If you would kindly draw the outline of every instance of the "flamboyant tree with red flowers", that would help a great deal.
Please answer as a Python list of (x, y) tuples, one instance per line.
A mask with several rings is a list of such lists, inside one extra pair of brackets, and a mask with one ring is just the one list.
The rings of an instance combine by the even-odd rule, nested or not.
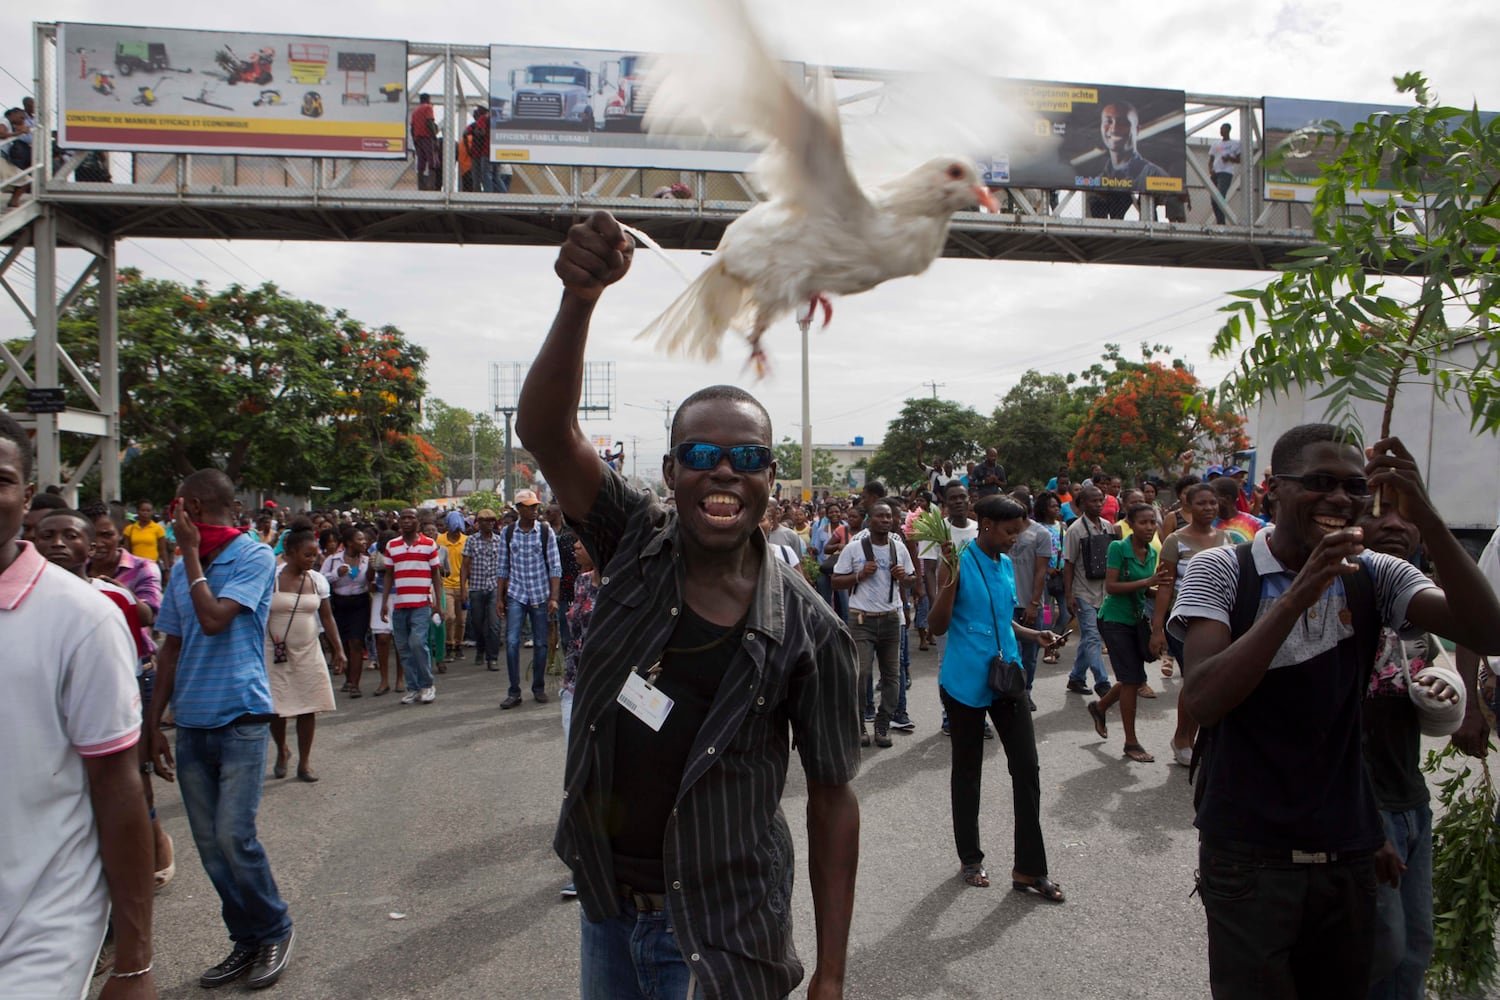
[(1194, 451), (1199, 461), (1231, 462), (1235, 453), (1248, 448), (1244, 418), (1222, 404), (1216, 407), (1202, 401), (1203, 388), (1191, 370), (1180, 359), (1161, 360), (1164, 348), (1144, 345), (1142, 362), (1125, 360), (1115, 345), (1109, 345), (1103, 364), (1095, 365), (1086, 375), (1097, 383), (1098, 393), (1073, 438), (1068, 464), (1080, 469), (1096, 463), (1119, 475), (1169, 474), (1180, 466), (1183, 452)]

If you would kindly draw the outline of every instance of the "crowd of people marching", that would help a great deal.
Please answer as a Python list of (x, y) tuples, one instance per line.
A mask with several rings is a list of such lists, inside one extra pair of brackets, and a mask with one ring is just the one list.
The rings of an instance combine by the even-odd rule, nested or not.
[[(737, 386), (710, 386), (683, 401), (672, 421), (666, 500), (631, 486), (576, 427), (576, 379), (594, 303), (629, 268), (628, 241), (603, 213), (571, 230), (557, 266), (566, 291), (557, 321), (523, 389), (517, 429), (554, 495), (518, 490), (505, 510), (246, 510), (225, 474), (210, 468), (186, 476), (158, 520), (156, 504), (67, 506), (58, 491), (35, 492), (28, 434), (0, 412), (0, 644), (32, 673), (0, 707), (0, 751), (28, 766), (7, 769), (0, 847), (0, 994), (74, 997), (105, 971), (104, 1000), (154, 996), (150, 899), (175, 873), (174, 845), (154, 816), (152, 775), (178, 783), (196, 851), (220, 898), (231, 952), (199, 976), (201, 986), (276, 984), (290, 963), (296, 931), (255, 828), (264, 773), (313, 783), (316, 716), (366, 696), (426, 707), (449, 668), (507, 670), (503, 712), (558, 697), (568, 749), (555, 847), (574, 875), (563, 891), (581, 903), (580, 991), (587, 998), (637, 997), (647, 977), (673, 997), (783, 997), (803, 976), (790, 936), (791, 840), (778, 806), (792, 746), (807, 772), (807, 846), (819, 946), (809, 997), (841, 996), (857, 865), (859, 759), (927, 723), (951, 739), (951, 816), (959, 879), (978, 890), (991, 885), (978, 830), (984, 740), (997, 738), (1007, 759), (1016, 823), (1011, 888), (1048, 904), (1067, 899), (1048, 869), (1032, 693), (1037, 683), (1061, 684), (1102, 741), (1117, 710), (1124, 767), (1155, 764), (1154, 748), (1192, 773), (1211, 990), (1216, 998), (1420, 997), (1433, 946), (1432, 815), (1419, 759), (1421, 736), (1446, 735), (1466, 754), (1485, 755), (1494, 685), (1479, 655), (1500, 653), (1500, 535), (1477, 566), (1444, 525), (1399, 439), (1360, 450), (1334, 426), (1304, 424), (1276, 441), (1259, 484), (1239, 467), (1196, 469), (1189, 453), (1176, 482), (1062, 468), (1046, 482), (1011, 482), (995, 448), (961, 466), (914, 457), (915, 485), (804, 501), (776, 497), (770, 415)], [(1135, 727), (1139, 698), (1155, 698), (1148, 666), (1183, 674), (1170, 746), (1147, 748)], [(941, 717), (918, 721), (908, 712), (913, 648), (935, 652)], [(1457, 642), (1452, 666), (1434, 634)]]

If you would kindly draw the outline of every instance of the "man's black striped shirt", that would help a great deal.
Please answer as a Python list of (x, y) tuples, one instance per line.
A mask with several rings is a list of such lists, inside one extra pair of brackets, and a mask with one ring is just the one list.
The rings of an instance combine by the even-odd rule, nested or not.
[[(860, 760), (855, 650), (846, 629), (796, 569), (767, 556), (758, 530), (751, 541), (762, 554), (760, 573), (738, 651), (734, 652), (681, 776), (661, 775), (679, 787), (663, 843), (667, 906), (682, 953), (710, 998), (780, 998), (800, 981), (803, 971), (792, 942), (790, 902), (794, 863), (790, 831), (779, 805), (794, 744), (809, 781), (836, 786), (853, 780)], [(579, 669), (560, 820), (553, 847), (572, 870), (586, 917), (595, 922), (618, 914), (620, 905), (610, 846), (611, 819), (630, 806), (611, 795), (614, 769), (631, 763), (613, 759), (619, 693), (629, 672), (649, 669), (667, 644), (685, 602), (677, 514), (605, 467), (600, 491), (585, 524), (575, 526), (602, 578)]]

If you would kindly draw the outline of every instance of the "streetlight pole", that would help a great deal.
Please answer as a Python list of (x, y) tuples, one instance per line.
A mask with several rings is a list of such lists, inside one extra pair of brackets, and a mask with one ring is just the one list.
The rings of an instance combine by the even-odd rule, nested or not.
[(802, 500), (806, 502), (812, 499), (812, 431), (810, 415), (810, 380), (809, 331), (814, 307), (811, 301), (798, 312), (797, 321), (801, 334), (801, 344), (802, 406), (801, 410), (802, 428), (801, 465)]

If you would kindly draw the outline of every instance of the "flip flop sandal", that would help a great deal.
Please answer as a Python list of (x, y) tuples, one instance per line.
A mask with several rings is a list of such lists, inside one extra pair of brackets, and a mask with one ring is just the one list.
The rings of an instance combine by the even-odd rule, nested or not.
[(1139, 744), (1126, 744), (1124, 747), (1124, 755), (1134, 762), (1139, 763), (1154, 763), (1156, 759)]
[(389, 686), (382, 686), (373, 692), (373, 697), (378, 697), (387, 694), (391, 690)]
[(1102, 738), (1108, 738), (1107, 724), (1105, 714), (1100, 710), (1098, 701), (1088, 702), (1086, 707), (1093, 720), (1095, 732)]
[(1013, 879), (1013, 890), (1024, 893), (1034, 892), (1048, 902), (1061, 903), (1066, 900), (1060, 886), (1045, 877), (1041, 877), (1032, 882), (1024, 882)]
[(349, 688), (346, 693), (348, 694), (349, 698), (354, 699), (361, 698), (363, 695), (359, 688)]
[(1164, 678), (1169, 678), (1173, 676), (1173, 665), (1171, 660), (1164, 660), (1160, 666), (1161, 673)]
[(984, 888), (990, 887), (991, 883), (985, 870), (980, 864), (970, 864), (962, 866), (959, 876), (969, 887)]

